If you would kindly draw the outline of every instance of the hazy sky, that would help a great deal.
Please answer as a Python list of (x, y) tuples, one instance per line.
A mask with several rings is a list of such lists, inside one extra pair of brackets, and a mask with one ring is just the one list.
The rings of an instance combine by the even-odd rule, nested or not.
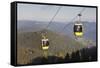
[[(18, 4), (18, 11), (17, 9), (18, 13), (18, 18), (16, 19), (21, 20), (25, 20), (40, 21), (50, 21), (52, 17), (53, 17), (57, 10), (58, 10), (59, 6), (49, 5), (43, 5), (29, 4)], [(82, 7), (75, 7), (71, 6), (73, 7), (69, 6), (62, 6), (59, 12), (56, 17), (55, 17), (53, 21), (66, 22), (70, 22), (73, 18), (74, 17), (84, 8)], [(89, 8), (85, 7), (85, 9), (82, 14), (82, 20), (85, 21), (94, 21), (95, 23), (96, 19), (96, 8)]]

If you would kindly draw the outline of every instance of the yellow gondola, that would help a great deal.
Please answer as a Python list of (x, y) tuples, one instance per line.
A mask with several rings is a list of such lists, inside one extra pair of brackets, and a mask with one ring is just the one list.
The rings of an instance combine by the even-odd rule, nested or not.
[(49, 46), (49, 39), (44, 35), (42, 35), (42, 49), (44, 50), (48, 50)]
[(74, 35), (77, 37), (82, 37), (83, 35), (83, 25), (81, 23), (78, 23), (74, 24)]
[(74, 33), (75, 37), (82, 37), (83, 35), (83, 26), (81, 22), (81, 20), (80, 20), (82, 15), (80, 14), (78, 14), (79, 20), (80, 21), (77, 21), (74, 25)]

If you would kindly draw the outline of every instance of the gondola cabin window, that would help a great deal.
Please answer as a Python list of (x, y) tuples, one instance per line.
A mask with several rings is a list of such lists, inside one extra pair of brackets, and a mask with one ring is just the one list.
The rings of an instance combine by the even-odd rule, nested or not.
[(83, 35), (83, 31), (82, 24), (75, 24), (74, 27), (74, 32), (75, 36), (82, 36)]
[(44, 50), (49, 48), (49, 40), (47, 39), (42, 39), (42, 49)]
[(83, 31), (82, 28), (82, 24), (75, 24), (74, 27), (74, 32), (82, 32)]

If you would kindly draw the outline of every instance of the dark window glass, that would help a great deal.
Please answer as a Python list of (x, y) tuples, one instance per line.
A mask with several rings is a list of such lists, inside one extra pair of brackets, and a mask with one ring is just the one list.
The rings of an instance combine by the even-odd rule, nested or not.
[(74, 25), (74, 32), (82, 32), (82, 25)]
[(48, 46), (49, 45), (49, 41), (43, 41), (43, 46)]

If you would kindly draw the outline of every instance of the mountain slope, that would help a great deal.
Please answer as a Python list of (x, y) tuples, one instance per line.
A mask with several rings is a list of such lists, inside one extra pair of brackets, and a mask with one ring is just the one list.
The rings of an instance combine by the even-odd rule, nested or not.
[[(22, 32), (17, 34), (17, 52), (18, 50), (17, 55), (18, 53), (17, 57), (18, 56), (17, 60), (18, 58), (18, 63), (21, 64), (26, 64), (30, 62), (30, 60), (34, 59), (35, 58), (40, 56), (44, 56), (44, 52), (41, 48), (41, 32), (43, 31), (40, 31), (36, 32)], [(84, 48), (84, 46), (80, 43), (76, 41), (73, 39), (72, 39), (66, 35), (66, 36), (58, 34), (56, 34), (56, 33), (49, 30), (45, 30), (46, 33), (47, 31), (47, 36), (49, 40), (50, 44), (49, 46), (48, 55), (52, 56), (53, 55), (60, 56), (58, 55), (62, 56), (61, 55), (64, 57), (66, 53), (71, 53), (80, 49)]]

